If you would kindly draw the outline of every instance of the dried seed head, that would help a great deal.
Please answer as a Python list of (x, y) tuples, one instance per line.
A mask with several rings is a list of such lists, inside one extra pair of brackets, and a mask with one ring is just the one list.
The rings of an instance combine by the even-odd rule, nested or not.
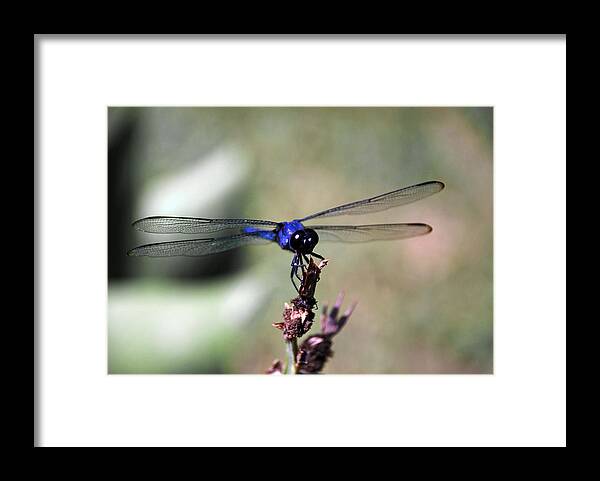
[(303, 278), (300, 287), (298, 296), (290, 301), (290, 304), (285, 304), (283, 315), (283, 322), (272, 323), (274, 327), (282, 331), (285, 340), (290, 340), (301, 337), (310, 330), (314, 322), (315, 314), (313, 311), (317, 303), (314, 294), (321, 271), (326, 264), (327, 266), (327, 261), (323, 261), (317, 266), (312, 258), (311, 258), (306, 269), (303, 270)]
[(306, 309), (298, 305), (296, 302), (292, 301), (291, 305), (286, 303), (283, 314), (283, 322), (273, 324), (274, 326), (283, 331), (283, 335), (286, 340), (289, 340), (300, 337), (309, 331), (313, 323), (315, 315), (312, 310)]

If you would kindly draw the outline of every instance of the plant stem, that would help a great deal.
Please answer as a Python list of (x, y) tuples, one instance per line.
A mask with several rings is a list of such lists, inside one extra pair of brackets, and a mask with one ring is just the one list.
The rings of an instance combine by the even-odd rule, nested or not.
[(297, 367), (296, 362), (298, 350), (297, 338), (292, 338), (294, 339), (286, 341), (286, 344), (288, 359), (286, 370), (286, 374), (297, 374)]

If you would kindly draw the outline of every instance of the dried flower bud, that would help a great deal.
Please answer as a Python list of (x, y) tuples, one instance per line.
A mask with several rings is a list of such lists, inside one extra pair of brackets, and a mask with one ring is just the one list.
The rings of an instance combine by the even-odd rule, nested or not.
[(324, 260), (317, 266), (312, 258), (311, 258), (305, 271), (303, 271), (303, 278), (299, 290), (299, 298), (303, 300), (309, 304), (311, 308), (316, 304), (316, 300), (314, 299), (314, 295), (318, 281), (320, 280), (320, 274), (322, 269), (327, 265), (328, 261)]
[(266, 371), (266, 374), (282, 374), (283, 372), (282, 364), (280, 360), (276, 359), (273, 363), (271, 367)]

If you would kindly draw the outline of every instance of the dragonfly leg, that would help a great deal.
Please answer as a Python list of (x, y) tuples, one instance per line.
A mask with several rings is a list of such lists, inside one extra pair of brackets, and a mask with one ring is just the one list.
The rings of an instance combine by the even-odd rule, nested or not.
[(303, 273), (304, 269), (304, 265), (302, 257), (300, 254), (296, 254), (296, 256), (297, 260), (295, 273), (297, 278), (301, 283), (303, 279), (298, 273), (298, 269), (299, 267), (302, 271)]
[(312, 256), (316, 257), (321, 260), (324, 260), (324, 257), (319, 254), (312, 252), (311, 255)]
[(297, 270), (297, 267), (292, 267), (290, 274), (290, 279), (296, 291), (299, 293), (299, 289), (296, 284), (294, 278), (295, 271)]
[(292, 259), (290, 277), (292, 283), (297, 292), (299, 292), (299, 289), (296, 284), (294, 280), (294, 275), (298, 280), (302, 281), (302, 279), (298, 274), (298, 268), (302, 266), (303, 265), (301, 257), (296, 253)]

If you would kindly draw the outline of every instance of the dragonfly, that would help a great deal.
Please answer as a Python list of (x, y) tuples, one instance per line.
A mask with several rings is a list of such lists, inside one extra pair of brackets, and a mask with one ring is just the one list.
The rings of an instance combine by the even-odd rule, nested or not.
[[(313, 250), (320, 241), (355, 243), (373, 241), (406, 239), (428, 234), (433, 230), (430, 225), (422, 223), (396, 223), (357, 225), (313, 225), (304, 223), (324, 218), (346, 215), (360, 215), (373, 213), (408, 204), (430, 196), (441, 191), (446, 186), (441, 181), (428, 181), (368, 198), (333, 207), (298, 219), (279, 222), (259, 219), (235, 218), (216, 219), (212, 218), (168, 216), (151, 216), (134, 221), (133, 226), (140, 231), (157, 234), (202, 234), (209, 237), (147, 244), (134, 248), (128, 252), (129, 256), (167, 257), (174, 256), (204, 256), (227, 251), (247, 245), (262, 244), (278, 244), (280, 248), (293, 254), (291, 265), (290, 279), (298, 292), (294, 278), (303, 281), (297, 271), (304, 269), (305, 262), (309, 263), (309, 256), (324, 260), (324, 257)], [(227, 233), (216, 238), (215, 233)]]

